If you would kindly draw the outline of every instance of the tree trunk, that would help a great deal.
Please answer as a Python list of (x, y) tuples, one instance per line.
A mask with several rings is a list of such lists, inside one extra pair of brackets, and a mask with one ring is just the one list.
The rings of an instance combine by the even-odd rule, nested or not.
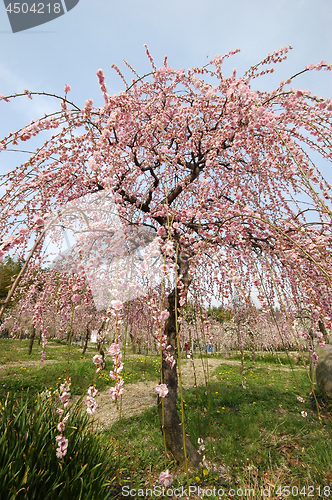
[[(183, 433), (182, 424), (177, 411), (177, 396), (178, 384), (177, 363), (173, 367), (163, 359), (162, 364), (162, 382), (168, 386), (168, 395), (164, 398), (158, 398), (158, 406), (159, 416), (167, 447), (179, 464), (185, 463), (185, 456), (183, 444)], [(167, 345), (172, 345), (168, 352), (173, 356), (176, 361), (177, 357), (177, 338), (175, 312), (175, 289), (168, 295), (168, 308), (169, 316), (166, 322), (164, 332), (167, 338)], [(198, 466), (201, 461), (201, 457), (196, 449), (192, 444), (186, 435), (185, 440), (186, 453), (188, 460), (194, 465)]]
[(34, 324), (32, 324), (32, 331), (31, 333), (29, 346), (28, 351), (28, 355), (31, 355), (33, 346), (33, 343), (35, 338), (36, 332)]
[[(105, 326), (106, 322), (104, 320), (101, 326), (98, 331), (97, 340), (97, 349), (103, 360), (104, 366), (106, 366), (105, 359), (105, 353), (102, 346), (102, 341), (99, 337)], [(114, 343), (114, 340), (113, 341)]]
[(324, 340), (327, 345), (329, 342), (329, 340), (325, 325), (323, 321), (323, 320), (320, 319), (318, 322), (319, 329), (320, 331), (323, 335)]
[(243, 336), (243, 332), (240, 330), (241, 324), (240, 326), (240, 322), (237, 322), (237, 333), (238, 345), (240, 352), (241, 360), (240, 369), (240, 373), (242, 377), (242, 386), (245, 390), (246, 389), (245, 378), (245, 374), (244, 355)]
[(312, 329), (310, 329), (309, 334), (310, 336), (311, 352), (309, 352), (309, 366), (310, 378), (311, 388), (311, 392), (314, 393), (314, 387), (315, 383), (314, 382), (315, 366), (313, 358), (311, 354), (314, 350), (315, 349), (314, 344), (313, 333)]
[(83, 348), (82, 353), (83, 356), (85, 353), (87, 348), (90, 335), (89, 329), (89, 325), (87, 325), (86, 330), (86, 334)]
[(133, 336), (130, 332), (129, 334), (130, 338), (132, 347), (132, 354), (136, 354), (136, 346), (135, 339), (134, 334)]

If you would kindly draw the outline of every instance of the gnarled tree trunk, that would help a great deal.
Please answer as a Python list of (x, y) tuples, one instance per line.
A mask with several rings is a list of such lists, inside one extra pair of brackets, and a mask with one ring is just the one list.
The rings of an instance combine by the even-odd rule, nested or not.
[[(182, 465), (185, 461), (185, 451), (188, 459), (192, 464), (198, 466), (201, 461), (200, 455), (187, 436), (185, 438), (185, 446), (186, 450), (184, 451), (183, 440), (183, 431), (182, 424), (177, 411), (177, 400), (178, 382), (177, 361), (172, 369), (170, 364), (163, 359), (162, 364), (162, 382), (168, 386), (168, 395), (164, 398), (158, 397), (158, 408), (161, 425), (165, 438), (167, 448), (172, 454), (177, 462)], [(168, 296), (168, 308), (169, 316), (165, 323), (164, 334), (167, 339), (167, 345), (170, 346), (169, 353), (177, 360), (177, 337), (175, 307), (178, 300), (175, 288)]]

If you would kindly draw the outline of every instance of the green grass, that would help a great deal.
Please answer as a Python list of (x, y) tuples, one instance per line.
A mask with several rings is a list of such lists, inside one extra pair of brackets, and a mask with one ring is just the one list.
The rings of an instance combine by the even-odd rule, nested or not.
[[(11, 363), (16, 363), (32, 361), (39, 361), (42, 353), (42, 346), (38, 344), (38, 339), (35, 339), (31, 355), (28, 355), (28, 349), (30, 341), (29, 339), (17, 340), (19, 339), (0, 339), (0, 365), (5, 365)], [(49, 340), (47, 346), (45, 360), (51, 360), (60, 361), (67, 358), (68, 350), (67, 344), (54, 340)], [(92, 347), (88, 348), (84, 356), (82, 356), (82, 348), (74, 343), (70, 349), (70, 359), (72, 360), (87, 359), (92, 357), (96, 353), (96, 349)]]
[[(246, 370), (246, 389), (241, 388), (241, 378), (238, 367), (222, 365), (215, 372), (221, 382), (210, 385), (210, 390), (206, 396), (204, 389), (198, 391), (199, 404), (195, 413), (192, 409), (196, 404), (196, 394), (192, 391), (186, 391), (185, 396), (187, 413), (188, 431), (196, 441), (200, 429), (202, 439), (209, 439), (209, 450), (214, 457), (226, 463), (232, 471), (234, 481), (239, 474), (249, 479), (249, 472), (254, 470), (258, 480), (266, 474), (277, 477), (277, 470), (284, 470), (284, 479), (291, 484), (323, 484), (332, 463), (332, 444), (328, 438), (332, 428), (330, 419), (325, 419), (325, 423), (321, 425), (316, 413), (312, 410), (312, 404), (308, 394), (310, 390), (308, 381), (304, 370), (293, 375), (290, 371), (271, 370), (263, 365), (253, 365)], [(297, 396), (305, 396), (306, 402), (302, 403), (297, 400)], [(305, 418), (301, 415), (302, 410), (308, 414)]]
[(72, 395), (82, 395), (95, 380), (98, 389), (101, 390), (105, 389), (107, 385), (106, 381), (102, 378), (95, 379), (95, 370), (92, 362), (86, 361), (73, 361), (68, 364), (68, 371), (66, 362), (54, 362), (54, 364), (45, 364), (41, 366), (22, 366), (8, 367), (0, 371), (0, 399), (4, 399), (5, 394), (9, 391), (17, 392), (29, 390), (31, 394), (41, 393), (45, 390), (55, 390), (59, 381), (63, 381), (67, 376), (71, 378), (72, 384)]
[[(299, 357), (299, 353), (295, 351), (288, 352), (284, 351), (276, 351), (272, 352), (266, 351), (267, 352), (261, 351), (263, 352), (254, 353), (254, 360), (253, 359), (253, 353), (246, 351), (244, 354), (244, 358), (245, 362), (250, 362), (255, 361), (260, 362), (271, 364), (284, 365), (303, 365), (302, 353)], [(234, 360), (241, 360), (241, 354), (238, 352), (234, 353), (230, 352), (229, 359)], [(308, 356), (306, 352), (304, 355), (308, 362)]]
[[(269, 484), (275, 484), (275, 495), (279, 486), (294, 486), (327, 485), (332, 479), (332, 445), (331, 438), (332, 426), (330, 414), (323, 415), (321, 424), (309, 395), (310, 387), (304, 370), (288, 371), (270, 368), (261, 362), (246, 368), (246, 389), (242, 388), (239, 367), (223, 364), (215, 371), (219, 380), (206, 387), (184, 391), (185, 425), (191, 440), (196, 445), (199, 437), (203, 438), (206, 448), (206, 459), (215, 465), (210, 470), (192, 471), (190, 475), (190, 484), (208, 488), (215, 487), (253, 488), (257, 490)], [(169, 457), (164, 464), (164, 447), (156, 408), (152, 408), (139, 415), (121, 422), (120, 442), (125, 456), (125, 465), (122, 473), (123, 483), (137, 489), (146, 483), (155, 484), (159, 471), (170, 468), (175, 477), (174, 487), (186, 483), (183, 469), (176, 468)], [(119, 423), (115, 423), (110, 430), (104, 433), (105, 439), (112, 435), (119, 435)], [(228, 472), (222, 475), (218, 469), (222, 463)], [(298, 401), (297, 396), (305, 397), (305, 404)], [(306, 418), (301, 415), (302, 411), (307, 413)]]
[[(70, 349), (69, 362), (67, 364), (68, 350), (66, 345), (52, 341), (47, 346), (45, 359), (55, 361), (51, 363), (36, 363), (40, 360), (41, 350), (36, 344), (34, 359), (27, 355), (28, 341), (12, 339), (1, 339), (0, 346), (0, 362), (2, 366), (0, 370), (0, 400), (5, 398), (8, 391), (19, 393), (29, 390), (30, 394), (40, 393), (46, 390), (56, 390), (58, 382), (68, 377), (72, 380), (72, 395), (83, 395), (91, 384), (95, 384), (100, 392), (115, 383), (108, 375), (112, 367), (112, 360), (107, 360), (105, 369), (96, 374), (95, 367), (92, 361), (93, 355), (97, 353), (96, 348), (90, 347), (86, 354), (83, 358), (79, 346), (72, 345)], [(141, 356), (126, 359), (123, 376), (126, 383), (148, 380), (158, 380), (159, 374), (159, 358), (154, 356), (145, 357)], [(34, 360), (34, 364), (27, 363)], [(11, 363), (16, 363), (12, 367)]]
[(132, 357), (128, 356), (124, 361), (124, 378), (126, 383), (130, 383), (137, 382), (143, 380), (158, 380), (160, 375), (160, 356), (147, 356)]
[[(309, 395), (310, 386), (304, 369), (298, 365), (293, 372), (285, 361), (267, 364), (268, 356), (263, 360), (245, 363), (246, 390), (242, 388), (239, 365), (221, 363), (214, 373), (218, 378), (207, 386), (184, 391), (185, 428), (195, 446), (199, 437), (204, 439), (206, 459), (210, 465), (208, 470), (190, 470), (190, 483), (204, 487), (227, 487), (260, 488), (269, 484), (280, 486), (302, 486), (331, 484), (332, 478), (332, 418), (328, 411), (322, 414), (321, 424)], [(110, 438), (116, 437), (118, 453), (122, 460), (118, 477), (121, 484), (137, 488), (146, 484), (155, 486), (161, 471), (169, 468), (175, 478), (173, 486), (186, 485), (184, 470), (176, 466), (170, 456), (166, 456), (156, 407), (152, 408), (139, 415), (114, 423), (110, 429), (103, 431), (101, 440), (106, 444)], [(31, 396), (50, 388), (55, 389), (58, 379), (66, 376), (66, 346), (59, 344), (54, 350), (55, 362), (29, 366), (23, 365), (9, 366), (8, 362), (0, 371), (0, 400), (9, 388), (15, 392), (29, 389)], [(96, 350), (91, 348), (86, 360), (79, 358), (81, 350), (73, 346), (73, 357), (68, 366), (68, 374), (72, 380), (72, 394), (83, 394), (91, 383), (95, 382), (100, 391), (110, 385), (108, 374), (112, 363), (107, 361), (107, 369), (97, 374), (91, 359)], [(134, 356), (126, 355), (123, 375), (126, 383), (148, 380), (159, 380), (159, 356)], [(17, 341), (10, 341), (12, 357), (17, 356), (22, 343)], [(306, 399), (304, 404), (297, 400), (298, 395)], [(226, 473), (217, 469), (222, 465), (226, 468)], [(301, 415), (302, 411), (307, 413), (306, 418)]]
[[(263, 363), (289, 366), (296, 365), (300, 366), (303, 365), (303, 357), (296, 351), (260, 351), (258, 352), (244, 351), (244, 361), (247, 362), (263, 362)], [(196, 353), (195, 356), (205, 358), (213, 358), (222, 360), (226, 358), (231, 360), (235, 360), (237, 361), (241, 360), (241, 353), (238, 351), (229, 351), (227, 355), (223, 353), (217, 352), (213, 352), (212, 355), (204, 352), (202, 354)], [(308, 360), (308, 354), (304, 352), (304, 356), (306, 359), (306, 363)]]

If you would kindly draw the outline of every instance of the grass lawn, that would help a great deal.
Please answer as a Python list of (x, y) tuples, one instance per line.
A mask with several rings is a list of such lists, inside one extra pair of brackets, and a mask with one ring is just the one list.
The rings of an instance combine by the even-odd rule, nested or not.
[[(216, 379), (207, 386), (184, 390), (185, 429), (196, 446), (198, 438), (202, 438), (205, 446), (206, 466), (198, 470), (189, 469), (189, 483), (204, 488), (255, 488), (257, 493), (261, 487), (271, 487), (272, 498), (294, 498), (326, 498), (315, 489), (312, 496), (308, 486), (327, 486), (332, 484), (332, 418), (330, 413), (322, 411), (320, 419), (310, 395), (310, 386), (304, 369), (297, 367), (293, 372), (286, 361), (269, 364), (266, 359), (254, 362), (247, 360), (245, 364), (246, 390), (242, 386), (239, 365), (229, 364), (220, 359), (220, 364), (214, 372)], [(79, 346), (72, 346), (69, 365), (67, 369), (67, 346), (56, 342), (49, 342), (46, 359), (55, 361), (42, 364), (26, 365), (26, 361), (40, 359), (40, 348), (36, 345), (32, 357), (25, 356), (29, 341), (1, 339), (0, 344), (0, 400), (4, 399), (8, 391), (20, 392), (28, 389), (31, 396), (50, 388), (55, 389), (57, 381), (67, 374), (72, 378), (72, 394), (83, 394), (93, 381), (101, 391), (111, 384), (108, 375), (111, 364), (107, 363), (107, 370), (96, 375), (91, 359), (97, 350), (91, 346), (83, 359)], [(168, 468), (175, 478), (172, 487), (187, 486), (185, 470), (176, 466), (169, 455), (165, 457), (164, 447), (156, 408), (152, 408), (139, 415), (114, 423), (112, 427), (102, 432), (102, 442), (107, 443), (110, 438), (117, 440), (117, 455), (119, 459), (118, 484), (136, 488), (156, 485), (160, 472)], [(123, 375), (127, 383), (144, 380), (157, 380), (159, 372), (159, 357), (127, 356)], [(282, 496), (282, 487), (293, 486), (293, 494)]]
[[(273, 499), (287, 486), (293, 487), (293, 494), (281, 498), (306, 498), (312, 491), (309, 487), (315, 485), (314, 499), (320, 498), (317, 487), (332, 485), (332, 417), (322, 412), (320, 420), (309, 395), (310, 387), (304, 370), (277, 370), (260, 362), (246, 367), (246, 390), (242, 387), (239, 367), (221, 363), (215, 372), (219, 380), (204, 387), (184, 391), (185, 428), (194, 444), (200, 436), (204, 440), (207, 466), (198, 471), (190, 471), (190, 484), (208, 488), (229, 488), (242, 489), (255, 488), (257, 496), (260, 488), (270, 486)], [(175, 467), (170, 459), (164, 465), (163, 442), (156, 408), (152, 408), (139, 415), (121, 422), (120, 446), (123, 450), (124, 462), (121, 482), (137, 489), (156, 480), (159, 472), (167, 467), (175, 477), (174, 487), (187, 484), (184, 470)], [(104, 432), (104, 437), (119, 435), (119, 423), (115, 423), (109, 431)], [(304, 402), (299, 401), (297, 397), (303, 398)]]
[[(112, 367), (112, 361), (106, 360), (106, 369), (96, 374), (92, 358), (97, 352), (96, 347), (89, 347), (83, 357), (82, 350), (78, 345), (71, 345), (69, 363), (67, 363), (68, 355), (67, 345), (54, 341), (49, 342), (46, 349), (46, 363), (36, 363), (40, 360), (42, 349), (35, 343), (31, 356), (27, 355), (29, 340), (0, 339), (0, 399), (4, 399), (8, 391), (13, 391), (17, 393), (28, 390), (32, 395), (45, 390), (55, 390), (58, 382), (67, 377), (71, 377), (72, 385), (72, 395), (81, 395), (86, 393), (88, 387), (94, 383), (99, 391), (104, 390), (109, 386), (114, 384), (108, 375)], [(144, 380), (157, 380), (159, 375), (159, 358), (138, 356), (128, 358), (122, 373), (126, 383), (141, 381), (144, 373)]]
[[(29, 339), (17, 340), (19, 339), (0, 339), (0, 366), (1, 366), (11, 363), (16, 363), (32, 361), (39, 361), (42, 353), (42, 346), (38, 344), (38, 339), (35, 340), (31, 355), (28, 355), (28, 348), (30, 341)], [(55, 340), (48, 341), (46, 352), (46, 359), (49, 360), (62, 361), (67, 358), (68, 348), (66, 344)], [(82, 348), (74, 343), (71, 347), (71, 355), (70, 353), (71, 360), (76, 360), (90, 358), (95, 352), (95, 348), (89, 347), (84, 357), (82, 355)]]

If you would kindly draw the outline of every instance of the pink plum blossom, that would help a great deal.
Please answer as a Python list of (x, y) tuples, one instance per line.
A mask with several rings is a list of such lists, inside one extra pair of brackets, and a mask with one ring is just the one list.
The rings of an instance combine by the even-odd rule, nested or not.
[(205, 450), (205, 445), (203, 444), (203, 440), (202, 438), (198, 438), (198, 444), (200, 445), (199, 448), (198, 453), (201, 454), (201, 452)]
[(61, 435), (56, 437), (56, 440), (58, 447), (56, 451), (56, 453), (57, 457), (61, 459), (67, 454), (68, 440), (63, 436)]
[(66, 403), (69, 401), (71, 394), (68, 392), (64, 392), (60, 397), (61, 402)]
[(169, 312), (167, 310), (163, 310), (160, 314), (160, 318), (161, 320), (165, 320), (168, 319), (169, 315)]
[(120, 311), (123, 307), (123, 303), (119, 300), (112, 300), (111, 303), (111, 307), (116, 311)]
[(169, 472), (168, 468), (165, 472), (161, 472), (160, 476), (159, 477), (159, 484), (163, 485), (163, 486), (167, 487), (171, 485), (173, 481), (173, 477)]
[(65, 429), (65, 424), (62, 420), (57, 426), (57, 428), (59, 432), (63, 432)]
[(120, 397), (123, 393), (123, 383), (124, 383), (123, 379), (121, 379), (117, 381), (115, 387), (111, 387), (110, 390), (110, 394), (112, 399), (115, 400)]
[(36, 217), (34, 222), (35, 222), (36, 225), (41, 227), (42, 226), (44, 225), (44, 219), (42, 217), (38, 216), (39, 217)]
[(109, 354), (112, 356), (118, 356), (120, 353), (120, 348), (118, 344), (112, 343), (110, 347), (108, 349)]
[(94, 398), (97, 395), (98, 391), (94, 386), (90, 386), (88, 389), (88, 394), (89, 396)]
[(93, 357), (93, 363), (97, 365), (103, 363), (103, 357), (100, 355), (96, 355), (94, 356)]
[(86, 396), (85, 402), (87, 406), (87, 410), (86, 410), (89, 415), (90, 413), (90, 415), (94, 413), (98, 405), (97, 404), (96, 400), (92, 397), (88, 396), (87, 398)]
[(166, 384), (158, 384), (155, 389), (159, 396), (159, 397), (163, 398), (167, 396), (168, 392), (169, 392)]
[(175, 366), (176, 362), (173, 356), (171, 355), (166, 351), (164, 351), (165, 357), (165, 361), (170, 364), (171, 368), (173, 368)]

